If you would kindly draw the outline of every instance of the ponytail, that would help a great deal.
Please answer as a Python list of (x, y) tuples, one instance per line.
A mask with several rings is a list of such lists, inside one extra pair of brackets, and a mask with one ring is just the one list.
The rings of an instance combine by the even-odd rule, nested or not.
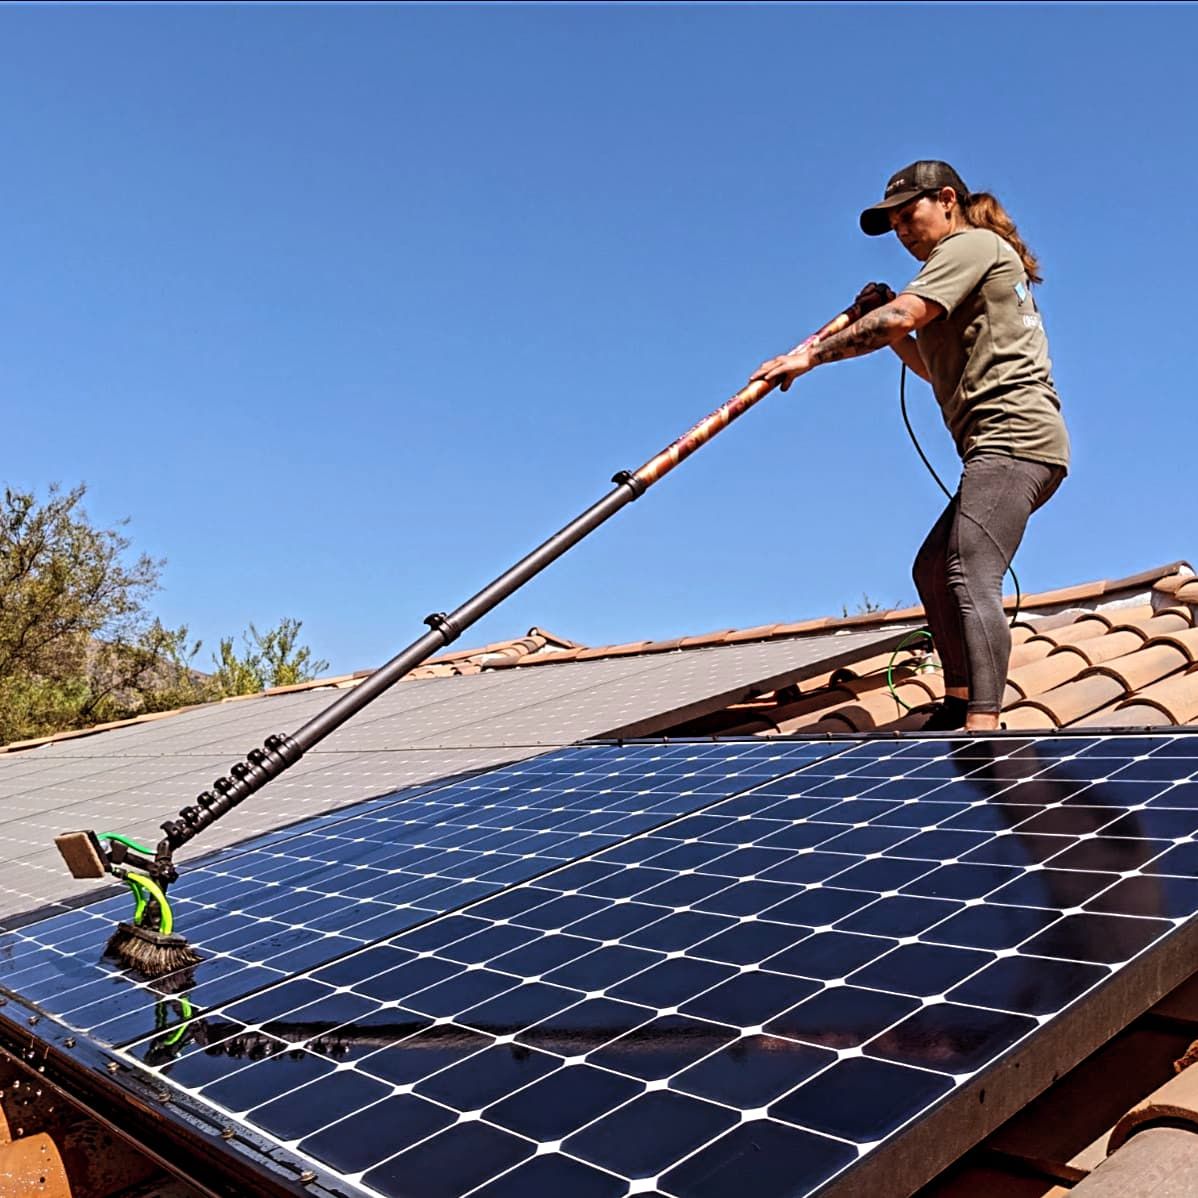
[(1038, 260), (1019, 235), (1015, 224), (994, 195), (984, 192), (975, 192), (960, 204), (962, 213), (967, 224), (972, 227), (987, 229), (995, 233), (1009, 243), (1019, 256), (1029, 281), (1036, 285), (1043, 281)]

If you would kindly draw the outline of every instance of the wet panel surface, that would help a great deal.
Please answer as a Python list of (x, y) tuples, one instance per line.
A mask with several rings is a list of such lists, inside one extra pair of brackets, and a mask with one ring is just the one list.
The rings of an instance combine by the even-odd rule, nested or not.
[[(336, 958), (285, 973), (247, 951), (253, 943), (213, 908), (210, 931), (230, 948), (202, 966), (195, 991), (227, 989), (205, 1007), (139, 987), (107, 1008), (107, 1026), (130, 1029), (120, 1054), (318, 1164), (354, 1178), (371, 1195), (622, 1195), (651, 1191), (679, 1198), (803, 1198), (886, 1145), (1128, 964), (1148, 954), (1198, 910), (1191, 797), (1198, 756), (1178, 755), (1173, 737), (870, 741), (798, 767), (785, 753), (746, 766), (744, 745), (703, 745), (702, 800), (606, 846)], [(504, 854), (502, 837), (527, 829), (537, 852), (554, 851), (578, 830), (549, 833), (529, 778), (506, 797), (505, 823), (484, 843), (443, 828), (420, 868), (443, 857), (471, 861), (458, 883), (481, 877), (478, 860)], [(0, 962), (52, 1001), (59, 976), (93, 1007), (126, 992), (108, 976), (93, 976), (80, 950), (103, 920), (90, 909), (63, 928), (59, 974), (48, 957)], [(595, 753), (573, 803), (557, 778), (549, 811), (591, 821), (613, 747)], [(393, 877), (412, 866), (415, 844), (366, 843), (357, 866)], [(293, 911), (278, 893), (260, 896), (262, 929), (275, 948)], [(692, 762), (681, 751), (653, 767), (676, 804)], [(325, 936), (343, 938), (357, 925), (321, 897), (311, 899)], [(253, 993), (240, 989), (243, 969), (262, 971)], [(304, 861), (305, 876), (319, 876), (319, 861)]]

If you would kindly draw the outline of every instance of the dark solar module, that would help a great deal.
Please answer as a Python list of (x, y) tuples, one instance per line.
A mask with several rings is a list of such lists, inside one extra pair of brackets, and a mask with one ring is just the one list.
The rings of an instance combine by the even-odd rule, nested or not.
[[(646, 829), (551, 870), (539, 856), (538, 875), (420, 925), (223, 1002), (193, 1019), (172, 1006), (153, 1035), (133, 1030), (119, 1054), (370, 1195), (468, 1197), (665, 1194), (672, 1198), (803, 1198), (845, 1178), (901, 1138), (1066, 1011), (1151, 952), (1198, 911), (1194, 831), (1198, 738), (1150, 737), (871, 741), (823, 759), (755, 761), (719, 795), (720, 759), (746, 766), (745, 744), (676, 745), (667, 766), (683, 771), (683, 748), (703, 754), (703, 801), (668, 784)], [(64, 975), (95, 1004), (102, 999), (83, 956), (93, 917), (85, 912), (59, 946)], [(240, 940), (227, 979), (215, 975), (198, 986), (237, 986), (241, 969), (271, 970)], [(53, 1001), (53, 978), (29, 949), (25, 936), (21, 972)], [(594, 776), (627, 748), (585, 749)], [(524, 781), (510, 793), (511, 810), (529, 811)], [(132, 1015), (117, 1015), (105, 1025), (133, 1028)], [(586, 780), (587, 803), (603, 789)]]
[[(683, 744), (572, 748), (434, 789), (426, 786), (313, 820), (186, 868), (171, 894), (177, 922), (205, 959), (179, 978), (160, 979), (153, 989), (131, 984), (99, 955), (116, 921), (128, 917), (128, 898), (110, 899), (0, 935), (0, 983), (37, 1002), (71, 1026), (105, 1043), (116, 1044), (157, 1030), (162, 991), (186, 996), (193, 1010), (207, 1008), (301, 972), (609, 845), (832, 754), (840, 747), (826, 744), (746, 742), (736, 746)], [(528, 915), (527, 934), (510, 945), (535, 939), (538, 922), (546, 927), (607, 909), (605, 895), (562, 896), (561, 907)], [(672, 941), (702, 934), (701, 928), (672, 930)], [(620, 873), (614, 861), (599, 872)], [(490, 945), (475, 950), (491, 957)]]

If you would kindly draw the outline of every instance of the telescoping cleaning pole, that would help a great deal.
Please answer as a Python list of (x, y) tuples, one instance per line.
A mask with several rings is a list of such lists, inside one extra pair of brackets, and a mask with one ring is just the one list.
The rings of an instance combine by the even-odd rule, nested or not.
[[(769, 393), (773, 385), (761, 380), (752, 382), (634, 472), (620, 471), (610, 492), (454, 611), (430, 615), (425, 621), (430, 630), (294, 732), (270, 736), (188, 806), (162, 825), (165, 836), (153, 852), (117, 835), (74, 831), (55, 840), (73, 875), (79, 878), (120, 877), (130, 885), (138, 904), (133, 925), (121, 925), (127, 940), (138, 939), (141, 952), (125, 952), (125, 942), (110, 943), (110, 952), (147, 973), (181, 967), (198, 959), (180, 935), (173, 934), (165, 890), (178, 876), (172, 860), (174, 852), (265, 785), (430, 656), (458, 638), (461, 633), (664, 476)], [(887, 299), (885, 292), (877, 290), (866, 294), (796, 348), (805, 348), (839, 331)]]

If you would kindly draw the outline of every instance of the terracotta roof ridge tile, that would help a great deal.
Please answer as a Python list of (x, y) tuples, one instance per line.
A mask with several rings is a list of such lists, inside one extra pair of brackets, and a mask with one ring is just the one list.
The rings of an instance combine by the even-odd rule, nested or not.
[(545, 643), (560, 646), (567, 649), (586, 648), (583, 644), (558, 635), (538, 626), (532, 626), (526, 635), (530, 637), (537, 636), (542, 637)]
[(480, 659), (493, 656), (512, 657), (539, 652), (554, 646), (570, 649), (583, 647), (575, 643), (545, 632), (534, 626), (525, 636), (493, 642), (480, 647), (455, 650), (437, 655), (424, 662), (423, 667), (455, 664), (459, 662)]
[[(560, 661), (565, 660), (592, 660), (602, 657), (610, 657), (632, 655), (655, 651), (654, 647), (655, 643), (648, 641), (643, 641), (609, 646), (600, 646), (583, 649), (565, 654), (555, 656), (554, 660)], [(540, 662), (528, 662), (524, 664), (543, 664)], [(546, 664), (551, 659), (544, 659)]]
[(1070, 626), (1080, 618), (1092, 614), (1091, 608), (1071, 607), (1062, 611), (1039, 617), (1029, 617), (1024, 625), (1033, 635), (1043, 635), (1061, 628)]
[(1194, 572), (1187, 562), (1176, 563), (1175, 568), (1168, 574), (1157, 580), (1153, 587), (1155, 592), (1172, 595), (1194, 578)]
[[(839, 617), (823, 616), (798, 621), (759, 625), (743, 629), (732, 628), (665, 639), (595, 646), (574, 651), (546, 653), (539, 651), (514, 660), (497, 660), (484, 663), (486, 669), (510, 668), (514, 665), (527, 666), (641, 653), (656, 653), (795, 636), (808, 633), (845, 631), (923, 619), (925, 613), (921, 605)], [(1020, 602), (1021, 611), (1079, 600), (1095, 600), (1139, 586), (1147, 586), (1189, 568), (1186, 562), (1175, 562), (1120, 579), (1094, 581), (1054, 590), (1022, 595)], [(1034, 636), (1057, 627), (1071, 627), (1088, 618), (1103, 623), (1109, 631), (1114, 627), (1117, 607), (1110, 613), (1077, 607), (1072, 613), (1059, 613), (1046, 617), (1030, 617), (1016, 625)], [(1015, 607), (1015, 596), (1006, 596), (1003, 601), (1007, 608)], [(539, 629), (532, 629), (529, 634), (550, 635)], [(558, 644), (574, 644), (556, 637)], [(1096, 631), (1081, 636), (1101, 634)]]
[(223, 702), (235, 699), (255, 698), (261, 695), (272, 696), (296, 693), (325, 688), (342, 688), (356, 683), (369, 676), (373, 671), (356, 671), (349, 674), (333, 676), (282, 686), (269, 688), (248, 695), (227, 697)]
[(0, 745), (0, 753), (4, 753), (29, 750), (64, 741), (76, 739), (166, 718), (210, 705), (211, 704), (193, 704), (187, 706), (150, 713), (144, 713), (124, 719), (77, 729), (72, 729)]
[(768, 639), (775, 634), (780, 625), (776, 624), (761, 625), (730, 632), (725, 638), (725, 643), (738, 643), (743, 641), (760, 640)]
[(727, 628), (717, 632), (682, 637), (678, 645), (683, 648), (699, 647), (726, 643), (728, 637), (737, 631), (733, 628)]
[(917, 605), (898, 609), (894, 609), (880, 614), (883, 622), (904, 622), (922, 617), (926, 614), (922, 606)]

